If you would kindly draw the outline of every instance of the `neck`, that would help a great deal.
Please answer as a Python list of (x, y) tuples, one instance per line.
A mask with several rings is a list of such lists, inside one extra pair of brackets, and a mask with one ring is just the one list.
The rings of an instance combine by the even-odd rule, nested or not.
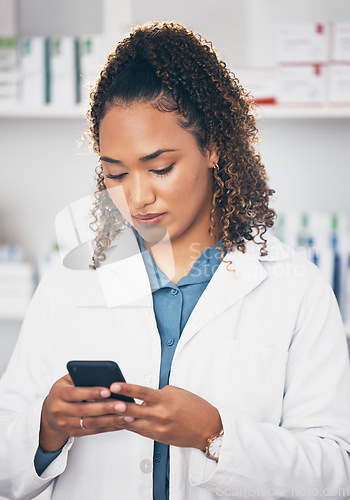
[(167, 236), (160, 242), (154, 245), (145, 242), (146, 248), (152, 256), (156, 264), (175, 284), (182, 276), (186, 276), (201, 253), (207, 248), (217, 243), (220, 238), (220, 233), (221, 225), (215, 226), (213, 235), (209, 234), (210, 220), (207, 224), (203, 224), (203, 228), (197, 228), (196, 235), (189, 231), (174, 239), (171, 239)]

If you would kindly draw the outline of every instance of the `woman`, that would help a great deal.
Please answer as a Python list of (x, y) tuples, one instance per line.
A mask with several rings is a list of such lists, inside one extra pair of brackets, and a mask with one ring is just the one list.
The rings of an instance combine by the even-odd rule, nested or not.
[[(267, 233), (276, 215), (268, 203), (273, 191), (268, 188), (264, 168), (254, 148), (256, 130), (249, 97), (209, 43), (177, 23), (151, 23), (134, 29), (109, 57), (94, 90), (89, 114), (93, 144), (100, 157), (92, 227), (96, 233), (93, 262), (78, 263), (84, 270), (77, 271), (61, 265), (48, 272), (37, 289), (25, 319), (18, 344), (1, 383), (1, 413), (2, 419), (0, 492), (12, 498), (32, 498), (53, 483), (52, 499), (197, 499), (262, 497), (281, 498), (328, 496), (347, 498), (350, 494), (350, 376), (345, 337), (335, 296), (317, 268)], [(70, 359), (112, 359), (118, 362), (128, 383), (115, 383), (108, 387), (75, 388), (65, 366)], [(136, 403), (119, 402), (110, 398), (111, 392), (136, 398)]]

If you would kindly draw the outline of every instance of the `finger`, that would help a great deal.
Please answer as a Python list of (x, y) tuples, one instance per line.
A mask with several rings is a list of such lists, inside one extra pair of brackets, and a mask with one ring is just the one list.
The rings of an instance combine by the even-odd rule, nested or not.
[(69, 416), (73, 417), (90, 416), (100, 416), (110, 414), (124, 414), (127, 408), (126, 403), (117, 401), (112, 399), (109, 399), (105, 401), (91, 402), (64, 402), (65, 406), (63, 408), (64, 413)]
[(62, 379), (67, 381), (69, 384), (74, 385), (74, 384), (71, 378), (70, 374), (66, 374), (66, 375), (62, 377)]
[(159, 432), (156, 433), (156, 428), (153, 420), (145, 419), (136, 419), (132, 422), (126, 422), (124, 416), (124, 421), (123, 428), (129, 431), (134, 432), (142, 436), (150, 438), (150, 439), (159, 440), (160, 436)]
[(86, 401), (99, 399), (103, 398), (105, 399), (110, 397), (110, 392), (108, 388), (98, 387), (78, 387), (67, 385), (61, 390), (61, 396), (64, 401), (69, 402)]
[(120, 431), (126, 429), (122, 426), (112, 425), (108, 426), (98, 428), (82, 429), (80, 427), (75, 429), (71, 431), (70, 435), (74, 437), (82, 437), (89, 436), (106, 432), (113, 432)]
[(71, 425), (75, 427), (75, 429), (79, 431), (81, 430), (86, 431), (84, 435), (93, 433), (100, 429), (108, 427), (114, 427), (115, 430), (119, 430), (124, 429), (126, 424), (123, 417), (119, 415), (103, 415), (105, 416), (83, 417), (83, 429), (80, 424), (81, 421), (79, 417), (75, 417), (70, 419)]
[(134, 403), (127, 403), (122, 401), (108, 400), (108, 402), (98, 403), (93, 402), (89, 403), (77, 403), (73, 405), (69, 405), (69, 410), (66, 412), (71, 416), (101, 416), (111, 414), (124, 415), (129, 417), (133, 417), (131, 421), (135, 418), (151, 418), (156, 416), (154, 406), (143, 405)]
[(111, 392), (114, 393), (121, 394), (144, 401), (149, 404), (156, 404), (159, 400), (159, 391), (143, 386), (119, 382), (117, 383), (113, 383), (110, 387)]
[(125, 415), (125, 419), (128, 421), (127, 417), (131, 417), (134, 419), (153, 419), (157, 418), (157, 405), (147, 405), (132, 403), (128, 403), (127, 408), (124, 412), (119, 412)]

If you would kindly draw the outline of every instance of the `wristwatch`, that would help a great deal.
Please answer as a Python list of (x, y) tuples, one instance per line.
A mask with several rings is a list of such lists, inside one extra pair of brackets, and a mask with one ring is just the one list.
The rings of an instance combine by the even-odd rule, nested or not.
[(213, 435), (208, 438), (207, 441), (205, 453), (206, 457), (216, 461), (217, 463), (218, 461), (221, 447), (222, 443), (222, 436), (224, 435), (224, 431), (223, 428), (220, 432)]

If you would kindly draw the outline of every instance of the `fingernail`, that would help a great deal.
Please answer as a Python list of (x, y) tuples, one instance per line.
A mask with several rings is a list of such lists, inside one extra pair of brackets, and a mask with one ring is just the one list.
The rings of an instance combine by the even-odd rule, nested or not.
[(115, 392), (119, 392), (121, 390), (121, 386), (117, 384), (113, 384), (111, 387), (112, 391)]
[(134, 417), (128, 416), (126, 416), (122, 419), (126, 422), (129, 422), (130, 423), (134, 421), (135, 420)]
[(116, 411), (121, 412), (125, 411), (125, 405), (121, 403), (116, 403), (114, 407)]
[(105, 389), (103, 390), (102, 390), (100, 394), (101, 394), (102, 397), (106, 397), (109, 396), (109, 390)]

